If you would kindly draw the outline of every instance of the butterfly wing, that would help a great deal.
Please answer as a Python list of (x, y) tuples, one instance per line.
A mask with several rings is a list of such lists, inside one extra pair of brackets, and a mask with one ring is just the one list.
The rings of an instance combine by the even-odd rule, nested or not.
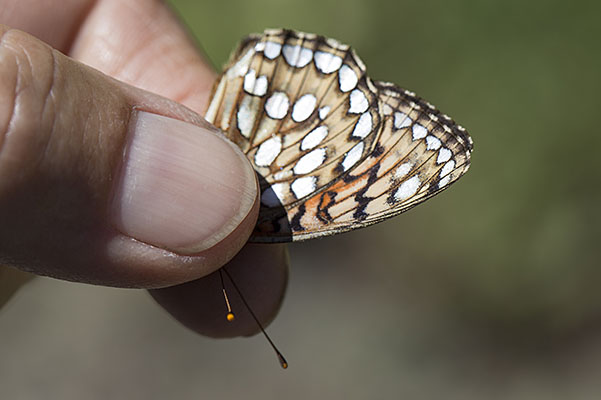
[(258, 242), (279, 242), (303, 240), (346, 231), (378, 222), (407, 210), (449, 186), (468, 170), (472, 142), (468, 134), (448, 117), (411, 93), (389, 83), (373, 82), (365, 74), (365, 66), (350, 48), (333, 40), (314, 35), (284, 30), (268, 30), (262, 35), (250, 36), (242, 42), (216, 84), (206, 118), (218, 127), (247, 154), (261, 179), (261, 208), (258, 223), (251, 240)]

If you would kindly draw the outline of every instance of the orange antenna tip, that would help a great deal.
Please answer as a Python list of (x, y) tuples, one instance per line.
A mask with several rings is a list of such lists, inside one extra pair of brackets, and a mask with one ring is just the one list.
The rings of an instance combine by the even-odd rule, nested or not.
[(288, 364), (284, 357), (283, 357), (281, 353), (278, 352), (277, 355), (278, 359), (280, 364), (283, 369), (287, 369), (288, 368)]

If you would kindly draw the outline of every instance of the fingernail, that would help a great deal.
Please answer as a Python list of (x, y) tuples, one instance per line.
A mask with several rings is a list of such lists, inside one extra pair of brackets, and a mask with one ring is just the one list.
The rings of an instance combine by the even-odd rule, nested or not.
[(143, 242), (183, 254), (195, 254), (211, 247), (229, 235), (248, 214), (253, 207), (257, 194), (256, 178), (251, 165), (242, 152), (216, 132), (174, 119), (145, 112), (136, 112), (131, 121), (127, 149), (114, 199), (114, 223), (122, 233)]

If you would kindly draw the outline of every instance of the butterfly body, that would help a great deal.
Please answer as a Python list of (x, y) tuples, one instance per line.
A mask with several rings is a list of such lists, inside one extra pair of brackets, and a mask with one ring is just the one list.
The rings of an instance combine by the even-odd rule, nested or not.
[(261, 35), (252, 35), (241, 42), (215, 86), (205, 118), (221, 129), (247, 154), (259, 176), (261, 187), (261, 208), (257, 226), (250, 240), (257, 242), (281, 242), (302, 240), (338, 233), (373, 224), (403, 212), (445, 189), (468, 170), (473, 142), (465, 130), (435, 108), (412, 93), (389, 83), (373, 81), (367, 76), (365, 66), (351, 48), (334, 40), (315, 35), (286, 30), (267, 30)]

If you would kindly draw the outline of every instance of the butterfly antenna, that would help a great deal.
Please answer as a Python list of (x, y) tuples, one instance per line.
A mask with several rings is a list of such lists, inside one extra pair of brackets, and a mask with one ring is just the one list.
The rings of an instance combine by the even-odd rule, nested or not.
[(223, 268), (219, 269), (220, 273), (222, 288), (224, 296), (228, 311), (226, 319), (230, 322), (234, 320), (234, 315), (231, 310), (224, 283), (222, 271), (226, 274), (232, 285), (238, 294), (240, 298), (265, 337), (275, 352), (279, 362), (282, 368), (286, 369), (288, 367), (288, 363), (282, 354), (275, 345), (269, 336), (266, 332), (253, 311), (242, 294), (240, 290), (225, 267), (221, 267)]
[(225, 287), (222, 269), (219, 269), (220, 276), (222, 288), (222, 291), (227, 309), (227, 311), (226, 318), (228, 322), (230, 322), (234, 321), (235, 317), (232, 311), (230, 304)]

